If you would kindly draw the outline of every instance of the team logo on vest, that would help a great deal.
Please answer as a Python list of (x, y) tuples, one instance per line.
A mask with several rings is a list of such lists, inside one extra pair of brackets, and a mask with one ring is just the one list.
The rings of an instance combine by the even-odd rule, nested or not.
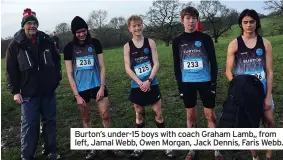
[(148, 48), (144, 48), (144, 52), (145, 54), (149, 54), (149, 49)]
[(258, 58), (254, 59), (245, 59), (244, 58), (243, 63), (255, 63), (263, 61), (260, 59), (262, 58)]
[(260, 48), (259, 47), (256, 51), (256, 54), (260, 56), (263, 54), (263, 50)]
[(92, 47), (88, 47), (88, 52), (92, 53), (91, 52), (93, 51)]
[(201, 47), (202, 43), (199, 41), (195, 41), (195, 46), (197, 47)]

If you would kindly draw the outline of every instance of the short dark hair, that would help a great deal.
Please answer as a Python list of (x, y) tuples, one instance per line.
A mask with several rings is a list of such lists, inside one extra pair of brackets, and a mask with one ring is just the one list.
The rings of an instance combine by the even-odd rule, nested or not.
[(244, 10), (240, 13), (238, 21), (238, 24), (240, 27), (243, 35), (242, 20), (245, 16), (247, 16), (252, 17), (256, 22), (256, 29), (255, 31), (257, 35), (258, 33), (258, 31), (261, 27), (260, 19), (258, 14), (255, 10), (251, 9), (246, 9)]
[(189, 6), (185, 8), (181, 11), (180, 16), (181, 14), (181, 18), (183, 21), (183, 18), (187, 15), (194, 16), (198, 17), (196, 18), (199, 19), (199, 13), (196, 8)]

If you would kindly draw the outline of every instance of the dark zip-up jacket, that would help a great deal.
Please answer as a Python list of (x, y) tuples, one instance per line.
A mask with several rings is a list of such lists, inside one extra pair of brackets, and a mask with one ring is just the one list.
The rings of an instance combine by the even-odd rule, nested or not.
[(260, 125), (260, 121), (263, 117), (264, 105), (265, 94), (263, 85), (259, 79), (255, 76), (249, 75), (239, 75), (234, 77), (229, 86), (227, 97), (223, 104), (222, 114), (219, 121), (218, 127), (221, 128), (258, 128)]
[(56, 49), (54, 44), (49, 36), (43, 32), (39, 31), (36, 36), (36, 44), (32, 44), (31, 40), (27, 39), (23, 29), (21, 29), (14, 35), (14, 39), (10, 43), (6, 52), (6, 80), (8, 88), (10, 89), (12, 94), (20, 93), (24, 96), (29, 97), (43, 96), (52, 94), (57, 88), (62, 77), (61, 70), (61, 59), (59, 54)]

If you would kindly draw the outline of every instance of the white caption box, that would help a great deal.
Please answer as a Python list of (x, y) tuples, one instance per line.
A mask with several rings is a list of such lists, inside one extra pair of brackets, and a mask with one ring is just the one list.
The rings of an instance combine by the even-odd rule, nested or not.
[(92, 149), (101, 150), (110, 150), (114, 149), (127, 150), (141, 149), (146, 150), (163, 150), (167, 149), (180, 150), (187, 150), (191, 149), (202, 150), (252, 150), (283, 150), (283, 128), (251, 128), (247, 129), (239, 128), (71, 128), (71, 150), (88, 150)]

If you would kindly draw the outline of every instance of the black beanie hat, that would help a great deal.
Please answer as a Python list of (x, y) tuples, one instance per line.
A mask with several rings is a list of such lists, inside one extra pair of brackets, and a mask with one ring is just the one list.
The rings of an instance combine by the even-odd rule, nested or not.
[(84, 28), (86, 28), (88, 31), (88, 26), (87, 24), (81, 17), (77, 16), (72, 20), (71, 25), (71, 30), (73, 34), (75, 34), (77, 30)]

